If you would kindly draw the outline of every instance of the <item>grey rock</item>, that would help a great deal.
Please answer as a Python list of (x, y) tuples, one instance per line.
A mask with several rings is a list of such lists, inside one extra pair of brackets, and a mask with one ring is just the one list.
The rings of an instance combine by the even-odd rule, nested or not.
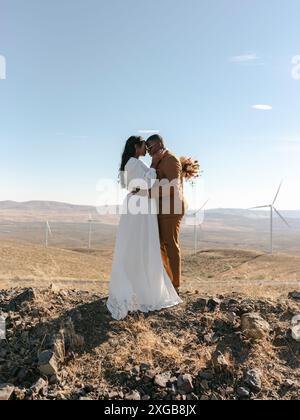
[(20, 307), (26, 302), (29, 302), (33, 301), (36, 297), (36, 295), (33, 289), (32, 288), (28, 288), (30, 289), (27, 289), (23, 292), (13, 299), (11, 301), (9, 304), (8, 309), (10, 311), (14, 311), (18, 309)]
[(289, 299), (300, 300), (300, 292), (296, 291), (292, 291), (294, 292), (289, 293), (289, 296), (288, 294)]
[(245, 374), (245, 383), (255, 392), (260, 392), (262, 388), (262, 374), (260, 370), (250, 369)]
[(188, 394), (192, 392), (194, 388), (193, 383), (193, 379), (191, 375), (189, 374), (181, 374), (177, 379), (177, 387), (179, 392), (183, 394)]
[(165, 388), (170, 379), (170, 373), (165, 373), (161, 374), (157, 374), (154, 379), (154, 384), (162, 388)]
[(37, 395), (41, 393), (46, 389), (48, 385), (46, 381), (42, 378), (41, 378), (30, 388), (33, 394), (36, 395)]
[(56, 358), (54, 353), (50, 351), (45, 351), (41, 353), (40, 352), (38, 363), (39, 371), (40, 371), (42, 375), (49, 376), (57, 375), (58, 371), (58, 368)]
[(217, 372), (224, 371), (228, 369), (230, 365), (227, 359), (223, 354), (223, 353), (217, 350), (213, 355), (212, 358), (212, 362), (214, 367)]
[(238, 389), (237, 387), (237, 395), (241, 398), (249, 398), (250, 396), (250, 391), (247, 389), (243, 387), (239, 387)]
[(144, 377), (145, 381), (149, 382), (153, 380), (154, 379), (156, 375), (156, 371), (154, 370), (149, 370), (146, 372), (145, 373)]
[(216, 298), (212, 298), (211, 300), (210, 298), (207, 305), (209, 310), (213, 311), (215, 310), (221, 305), (222, 301), (220, 299)]
[(0, 401), (8, 401), (11, 397), (13, 393), (15, 388), (13, 385), (9, 384), (0, 384)]
[(140, 373), (140, 367), (138, 366), (134, 366), (132, 370), (132, 374), (135, 375), (139, 375)]
[(151, 366), (149, 364), (145, 363), (141, 363), (140, 368), (141, 371), (145, 371), (150, 370)]
[(197, 298), (197, 309), (198, 307), (200, 311), (205, 311), (207, 308), (208, 303), (208, 299), (203, 298), (199, 298), (198, 300)]
[(94, 385), (90, 384), (86, 384), (85, 386), (84, 384), (84, 390), (86, 393), (90, 393), (94, 391), (95, 388)]
[(108, 394), (108, 399), (117, 399), (119, 397), (119, 393), (115, 391), (109, 391)]
[(270, 327), (269, 323), (262, 318), (258, 313), (253, 312), (251, 313), (247, 313), (242, 316), (241, 321), (241, 325), (242, 331), (245, 336), (250, 339), (259, 340), (264, 338), (268, 336), (270, 332)]
[(134, 390), (129, 393), (125, 395), (125, 400), (141, 400), (141, 396), (139, 392), (136, 390)]

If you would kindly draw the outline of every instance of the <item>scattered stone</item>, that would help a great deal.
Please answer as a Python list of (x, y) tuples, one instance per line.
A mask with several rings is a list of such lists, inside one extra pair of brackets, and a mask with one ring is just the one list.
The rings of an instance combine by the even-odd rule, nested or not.
[(15, 311), (22, 306), (25, 302), (29, 302), (33, 301), (36, 297), (36, 295), (33, 289), (32, 288), (28, 288), (30, 289), (27, 289), (16, 297), (11, 300), (9, 304), (8, 309), (10, 311)]
[(192, 392), (192, 393), (187, 396), (187, 399), (190, 400), (199, 400), (198, 394), (197, 396), (196, 394)]
[(296, 291), (292, 291), (294, 292), (289, 293), (289, 296), (288, 294), (289, 299), (300, 300), (300, 292)]
[(292, 324), (291, 333), (292, 337), (295, 341), (300, 342), (300, 315), (295, 317), (292, 320)]
[(49, 291), (55, 294), (58, 294), (60, 291), (59, 285), (58, 287), (56, 284), (51, 283), (51, 285), (49, 287)]
[(52, 375), (49, 380), (49, 384), (53, 385), (58, 384), (60, 380), (59, 379), (58, 375)]
[(203, 298), (199, 298), (198, 300), (197, 298), (197, 309), (202, 312), (203, 312), (207, 309), (208, 303), (208, 299)]
[(48, 385), (46, 381), (42, 378), (41, 378), (30, 388), (33, 394), (36, 395), (37, 395), (43, 392)]
[(257, 393), (261, 391), (262, 387), (262, 374), (260, 370), (252, 369), (250, 370), (248, 370), (245, 374), (245, 380), (244, 378), (245, 383), (251, 388), (252, 391)]
[(222, 301), (220, 299), (216, 298), (211, 298), (213, 299), (209, 299), (208, 304), (207, 303), (208, 308), (210, 311), (214, 311), (221, 305)]
[(250, 396), (250, 391), (247, 389), (243, 387), (238, 387), (237, 390), (237, 395), (241, 398), (249, 398)]
[(141, 400), (141, 396), (139, 392), (135, 390), (133, 391), (132, 391), (125, 395), (125, 400)]
[(291, 328), (291, 333), (292, 337), (295, 341), (300, 342), (300, 322), (299, 324)]
[(193, 379), (191, 375), (189, 374), (182, 374), (181, 376), (180, 374), (177, 380), (177, 387), (179, 392), (183, 394), (188, 394), (193, 391), (194, 388), (193, 383)]
[(56, 359), (54, 353), (50, 351), (44, 351), (39, 355), (38, 366), (41, 373), (42, 374), (46, 376), (50, 376), (57, 375), (58, 372), (58, 368)]
[(218, 342), (220, 337), (218, 337), (218, 335), (214, 333), (209, 333), (205, 335), (204, 336), (204, 341), (208, 344), (214, 344)]
[(119, 395), (120, 394), (116, 391), (109, 391), (108, 394), (108, 398), (109, 400), (116, 399), (117, 399), (117, 398)]
[(214, 367), (217, 372), (225, 371), (229, 368), (230, 364), (229, 362), (223, 353), (217, 350), (213, 355), (212, 358), (212, 363)]
[(0, 384), (0, 401), (8, 401), (11, 397), (13, 393), (15, 388), (13, 385), (7, 384)]
[(140, 368), (141, 371), (146, 371), (151, 369), (151, 366), (149, 364), (145, 363), (141, 363)]
[(170, 373), (165, 373), (161, 374), (157, 374), (154, 379), (154, 384), (162, 388), (165, 388), (170, 379)]
[(225, 315), (226, 319), (226, 320), (228, 323), (235, 324), (237, 316), (235, 312), (229, 312)]
[(138, 366), (134, 366), (132, 370), (132, 374), (135, 375), (139, 375), (140, 373), (140, 367)]
[(286, 379), (282, 385), (284, 388), (290, 389), (294, 388), (296, 384), (295, 383), (293, 380), (287, 379), (287, 381)]
[(26, 389), (22, 388), (16, 388), (14, 389), (13, 398), (14, 400), (23, 401), (26, 397)]
[(149, 382), (150, 381), (151, 381), (155, 378), (156, 374), (156, 371), (155, 370), (151, 370), (151, 369), (147, 371), (144, 376), (144, 379)]
[(241, 319), (241, 325), (242, 331), (245, 336), (250, 339), (259, 340), (264, 338), (269, 335), (270, 331), (270, 326), (268, 322), (266, 321), (257, 313), (251, 312), (253, 313), (248, 313), (243, 315)]
[(86, 384), (84, 387), (84, 391), (87, 393), (90, 393), (94, 391), (95, 390), (94, 385), (90, 384)]

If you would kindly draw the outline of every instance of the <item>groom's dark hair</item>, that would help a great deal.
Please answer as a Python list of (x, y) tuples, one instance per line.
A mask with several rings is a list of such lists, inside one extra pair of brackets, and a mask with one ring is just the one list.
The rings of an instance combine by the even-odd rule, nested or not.
[(155, 134), (151, 136), (147, 139), (147, 142), (160, 142), (162, 145), (162, 147), (165, 147), (165, 143), (163, 138), (162, 136), (158, 134)]

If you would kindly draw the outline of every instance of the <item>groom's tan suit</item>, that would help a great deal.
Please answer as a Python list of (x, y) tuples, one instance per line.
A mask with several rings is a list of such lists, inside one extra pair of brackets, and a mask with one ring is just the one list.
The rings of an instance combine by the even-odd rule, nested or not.
[(181, 279), (181, 252), (179, 242), (180, 225), (185, 211), (185, 204), (183, 194), (183, 186), (181, 176), (182, 169), (180, 160), (170, 152), (166, 151), (157, 168), (157, 176), (159, 181), (166, 180), (173, 186), (161, 187), (161, 183), (158, 188), (154, 186), (150, 192), (152, 198), (157, 197), (159, 204), (159, 211), (158, 218), (160, 238), (162, 256), (165, 268), (174, 286), (179, 288)]

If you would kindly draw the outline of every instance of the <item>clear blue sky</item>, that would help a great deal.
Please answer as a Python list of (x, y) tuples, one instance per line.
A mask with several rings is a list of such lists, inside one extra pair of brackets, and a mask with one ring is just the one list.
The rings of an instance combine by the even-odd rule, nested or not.
[[(142, 129), (159, 129), (171, 149), (179, 155), (186, 154), (198, 157), (204, 171), (205, 196), (212, 198), (209, 206), (244, 207), (270, 202), (281, 179), (286, 179), (278, 204), (279, 208), (300, 208), (299, 182), (300, 178), (300, 80), (292, 75), (292, 58), (300, 54), (300, 0), (92, 0), (0, 0), (0, 55), (6, 59), (6, 79), (0, 82), (0, 200), (55, 200), (94, 205), (97, 195), (95, 188), (100, 177), (116, 177), (121, 151), (126, 138)], [(253, 105), (269, 105), (271, 110), (254, 109)]]

